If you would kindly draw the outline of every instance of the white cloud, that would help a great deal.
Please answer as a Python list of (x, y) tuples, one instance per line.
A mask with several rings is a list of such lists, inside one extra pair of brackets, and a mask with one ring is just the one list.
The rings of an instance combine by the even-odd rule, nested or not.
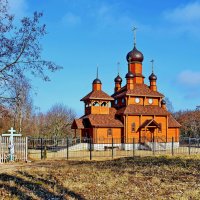
[(197, 72), (189, 70), (184, 70), (186, 71), (182, 71), (178, 76), (178, 81), (179, 83), (189, 87), (192, 86), (199, 86), (200, 88), (200, 71), (195, 71)]
[(9, 9), (11, 13), (15, 15), (17, 18), (21, 18), (27, 15), (27, 13), (28, 5), (26, 0), (8, 0), (9, 5)]
[(62, 19), (62, 23), (66, 25), (66, 24), (69, 25), (76, 25), (80, 23), (81, 21), (81, 20), (80, 16), (74, 14), (70, 12), (66, 13)]
[(190, 4), (180, 6), (170, 11), (165, 12), (164, 14), (165, 18), (173, 22), (182, 23), (189, 23), (200, 22), (200, 3), (198, 2), (194, 2), (192, 3), (188, 3)]

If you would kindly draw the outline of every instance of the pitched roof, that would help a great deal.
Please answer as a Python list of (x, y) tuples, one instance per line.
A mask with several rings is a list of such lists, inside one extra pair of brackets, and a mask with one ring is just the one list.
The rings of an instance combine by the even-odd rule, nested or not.
[(85, 116), (83, 119), (83, 120), (87, 118), (89, 121), (91, 125), (91, 126), (96, 127), (124, 127), (123, 123), (120, 120), (116, 119), (115, 118), (113, 115), (101, 114), (92, 114)]
[(149, 119), (151, 120), (147, 120), (142, 123), (142, 125), (140, 125), (139, 129), (147, 127), (160, 127), (160, 125), (153, 119)]
[(170, 113), (168, 120), (168, 127), (171, 128), (180, 128), (181, 126), (174, 118)]
[(100, 90), (96, 91), (97, 90), (91, 92), (81, 99), (81, 101), (83, 101), (91, 99), (96, 99), (111, 100), (115, 100), (113, 98), (106, 93)]
[(121, 114), (138, 115), (136, 114), (141, 115), (168, 115), (168, 111), (167, 111), (164, 109), (160, 107), (151, 105), (144, 106), (142, 105), (129, 105), (125, 107), (123, 107), (117, 111), (118, 116), (120, 114)]
[(82, 119), (74, 119), (74, 120), (71, 127), (73, 129), (83, 129), (84, 127)]
[(127, 91), (126, 86), (125, 86), (111, 96), (114, 97), (121, 97), (125, 95), (143, 96), (158, 97), (164, 97), (164, 95), (156, 91), (152, 91), (146, 84), (134, 84), (134, 89), (130, 90), (128, 90)]

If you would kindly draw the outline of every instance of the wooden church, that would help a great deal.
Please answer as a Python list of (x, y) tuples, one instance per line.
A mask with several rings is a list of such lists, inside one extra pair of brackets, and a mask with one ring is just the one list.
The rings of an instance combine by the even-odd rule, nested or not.
[(92, 91), (80, 100), (84, 102), (85, 108), (85, 113), (80, 119), (75, 119), (72, 125), (72, 129), (75, 129), (75, 137), (77, 137), (77, 133), (79, 132), (81, 138), (92, 138), (94, 144), (101, 144), (104, 146), (111, 142), (112, 137), (119, 146), (120, 147), (126, 149), (131, 149), (133, 140), (136, 144), (136, 148), (140, 148), (144, 145), (150, 145), (154, 142), (165, 144), (170, 148), (172, 139), (173, 137), (175, 146), (179, 146), (179, 131), (180, 125), (166, 109), (166, 103), (164, 99), (164, 95), (157, 91), (157, 77), (154, 73), (153, 68), (153, 60), (152, 63), (152, 73), (149, 77), (149, 85), (144, 84), (143, 67), (142, 63), (144, 58), (142, 53), (136, 48), (136, 43), (134, 37), (134, 48), (128, 53), (126, 57), (128, 68), (126, 76), (126, 84), (122, 87), (122, 79), (118, 73), (117, 77), (114, 80), (115, 83), (114, 92), (111, 96), (106, 93), (102, 90), (102, 81), (97, 77), (92, 84)]

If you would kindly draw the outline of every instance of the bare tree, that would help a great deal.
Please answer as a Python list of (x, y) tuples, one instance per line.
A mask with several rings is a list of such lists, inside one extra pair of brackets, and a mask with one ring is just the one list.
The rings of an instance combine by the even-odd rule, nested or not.
[(47, 112), (46, 117), (46, 123), (47, 121), (46, 128), (47, 133), (48, 131), (48, 136), (55, 137), (55, 138), (62, 137), (70, 136), (72, 132), (71, 129), (71, 125), (75, 117), (75, 113), (73, 110), (62, 104), (56, 104), (51, 107), (51, 109)]
[(24, 76), (28, 74), (31, 74), (39, 77), (46, 81), (50, 79), (45, 73), (46, 69), (53, 72), (61, 68), (53, 62), (45, 60), (41, 57), (42, 47), (40, 42), (41, 38), (45, 36), (46, 32), (46, 28), (45, 24), (40, 24), (40, 19), (43, 14), (38, 12), (34, 12), (33, 17), (25, 17), (21, 20), (20, 25), (15, 26), (14, 21), (15, 18), (14, 15), (9, 13), (8, 8), (8, 0), (0, 0), (0, 96), (1, 104), (10, 99), (11, 99), (8, 92), (13, 84), (9, 84), (14, 80), (16, 76)]
[(175, 117), (180, 124), (182, 125), (181, 128), (181, 135), (191, 137), (200, 137), (200, 111), (198, 110), (188, 110), (184, 111), (180, 111), (175, 113)]
[(23, 121), (26, 121), (31, 118), (32, 110), (32, 99), (30, 93), (31, 87), (30, 83), (25, 77), (16, 75), (15, 79), (11, 82), (10, 83), (12, 84), (10, 92), (12, 93), (10, 95), (12, 99), (13, 99), (10, 104), (10, 110), (12, 111), (13, 115), (13, 125), (15, 128), (16, 130), (18, 127), (18, 132), (22, 133)]
[(168, 111), (172, 113), (174, 112), (174, 108), (172, 102), (168, 99), (170, 98), (165, 97), (166, 105)]

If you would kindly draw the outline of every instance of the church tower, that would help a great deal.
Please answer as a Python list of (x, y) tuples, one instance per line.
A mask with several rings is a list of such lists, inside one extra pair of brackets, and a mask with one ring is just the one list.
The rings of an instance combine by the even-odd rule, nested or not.
[(153, 71), (154, 67), (154, 60), (150, 61), (152, 62), (152, 73), (149, 77), (150, 85), (150, 89), (153, 91), (157, 91), (157, 87), (156, 80), (157, 82), (157, 77), (154, 73), (154, 69)]
[(102, 89), (102, 85), (101, 81), (98, 77), (98, 66), (97, 68), (97, 75), (95, 80), (93, 81), (92, 88), (93, 91), (101, 91)]
[(92, 91), (83, 98), (82, 97), (81, 101), (84, 101), (85, 105), (85, 115), (94, 114), (109, 114), (109, 108), (111, 103), (110, 102), (114, 100), (114, 99), (104, 92), (102, 90), (102, 85), (101, 81), (98, 76), (98, 67), (97, 69), (97, 73), (96, 78), (92, 83)]
[(142, 53), (141, 52), (137, 50), (136, 45), (136, 30), (137, 30), (134, 26), (133, 30), (134, 34), (134, 46), (133, 50), (128, 53), (126, 57), (129, 67), (130, 73), (131, 71), (134, 76), (133, 81), (133, 82), (137, 84), (143, 84), (144, 82), (144, 78), (145, 78), (142, 74), (142, 63), (144, 58)]
[(120, 64), (118, 61), (117, 65), (118, 63), (118, 74), (116, 78), (114, 79), (115, 85), (114, 92), (116, 92), (120, 90), (121, 88), (122, 79), (119, 74), (119, 64)]

